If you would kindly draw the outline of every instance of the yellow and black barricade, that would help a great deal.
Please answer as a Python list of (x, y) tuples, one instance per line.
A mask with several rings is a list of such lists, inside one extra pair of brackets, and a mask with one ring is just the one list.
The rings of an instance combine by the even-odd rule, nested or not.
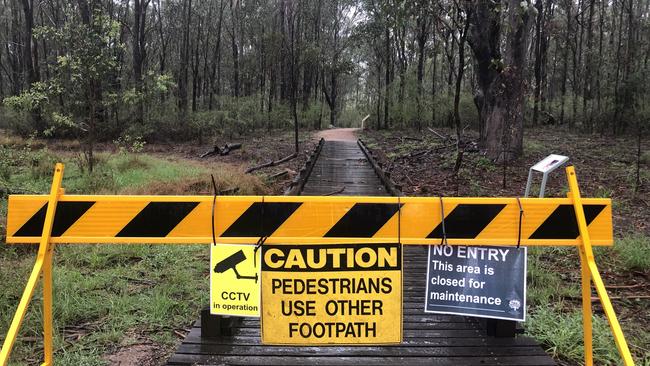
[(207, 244), (215, 241), (226, 244), (252, 244), (265, 237), (265, 244), (377, 244), (398, 242), (405, 245), (437, 245), (444, 241), (450, 245), (577, 246), (580, 252), (582, 275), (583, 320), (586, 365), (593, 364), (591, 334), (591, 282), (595, 286), (608, 319), (620, 353), (626, 365), (634, 364), (595, 263), (591, 245), (613, 245), (612, 204), (611, 199), (581, 198), (573, 166), (566, 169), (570, 191), (567, 198), (497, 198), (381, 197), (231, 196), (218, 197), (213, 202), (213, 196), (151, 196), (67, 195), (61, 187), (63, 164), (57, 164), (50, 195), (11, 195), (8, 202), (7, 243), (39, 243), (39, 254), (0, 354), (0, 366), (6, 365), (19, 328), (39, 277), (43, 274), (44, 330), (45, 365), (52, 365), (52, 291), (51, 278), (53, 245), (61, 243), (78, 244), (88, 243), (159, 244)]
[[(397, 211), (401, 208), (401, 243), (409, 245), (439, 244), (443, 236), (440, 198), (402, 197), (398, 205), (397, 198), (383, 197), (237, 196), (217, 197), (215, 212), (216, 241), (228, 244), (256, 242), (260, 237), (267, 237), (266, 243), (291, 243), (392, 242), (397, 240)], [(212, 196), (98, 196), (64, 195), (59, 198), (50, 238), (51, 243), (157, 243), (172, 244), (211, 243), (213, 239), (211, 227)], [(580, 245), (580, 233), (571, 198), (523, 198), (519, 200), (525, 215), (519, 236), (519, 204), (517, 198), (443, 198), (445, 234), (449, 244), (478, 245), (501, 245), (516, 244), (520, 238), (520, 245)], [(7, 243), (39, 243), (48, 205), (48, 196), (10, 196), (7, 225)], [(583, 211), (593, 245), (612, 245), (611, 199), (584, 199)]]

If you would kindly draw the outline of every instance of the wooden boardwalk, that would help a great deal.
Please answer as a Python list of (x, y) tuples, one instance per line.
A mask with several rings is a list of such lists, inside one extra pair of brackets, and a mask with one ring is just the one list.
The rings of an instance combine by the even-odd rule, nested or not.
[[(403, 294), (404, 302), (404, 339), (401, 345), (381, 346), (351, 346), (305, 347), (271, 346), (261, 344), (259, 319), (246, 318), (234, 324), (233, 335), (210, 338), (201, 338), (201, 324), (198, 320), (174, 355), (167, 361), (169, 365), (399, 365), (555, 365), (554, 361), (546, 354), (535, 340), (528, 337), (498, 338), (487, 336), (486, 331), (478, 319), (446, 315), (425, 314), (423, 310), (426, 272), (426, 247), (408, 246), (404, 250)], [(303, 195), (321, 195), (331, 193), (346, 187), (339, 195), (388, 195), (381, 182), (355, 142), (339, 141), (326, 141), (312, 172), (302, 191)]]
[(356, 142), (342, 141), (326, 141), (307, 181), (302, 191), (301, 195), (325, 195), (343, 189), (338, 195), (350, 195), (383, 196), (388, 195), (382, 183)]

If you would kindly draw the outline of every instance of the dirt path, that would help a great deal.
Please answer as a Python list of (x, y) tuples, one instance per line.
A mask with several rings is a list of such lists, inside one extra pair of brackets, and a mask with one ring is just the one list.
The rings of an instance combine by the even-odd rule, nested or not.
[(319, 131), (315, 135), (318, 139), (323, 138), (328, 141), (357, 141), (357, 131), (359, 131), (359, 128), (338, 128), (336, 129), (331, 129)]

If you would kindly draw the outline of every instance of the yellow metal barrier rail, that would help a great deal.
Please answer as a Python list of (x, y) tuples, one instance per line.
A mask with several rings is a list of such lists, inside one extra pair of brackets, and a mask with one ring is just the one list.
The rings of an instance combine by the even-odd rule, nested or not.
[(267, 243), (374, 243), (397, 242), (408, 245), (436, 245), (444, 241), (451, 245), (485, 245), (578, 246), (581, 260), (585, 363), (592, 366), (591, 282), (593, 281), (611, 327), (619, 351), (626, 365), (634, 363), (594, 260), (592, 245), (613, 245), (611, 199), (581, 199), (574, 168), (566, 168), (570, 191), (567, 198), (520, 198), (357, 197), (253, 196), (226, 196), (222, 197), (202, 196), (119, 196), (65, 195), (61, 183), (64, 167), (57, 163), (50, 195), (15, 195), (9, 197), (7, 228), (7, 243), (40, 243), (37, 259), (0, 353), (0, 366), (6, 365), (39, 276), (43, 276), (43, 295), (45, 365), (52, 365), (52, 251), (55, 243), (91, 243), (204, 244), (213, 242), (213, 234), (218, 242), (252, 244), (263, 236)]

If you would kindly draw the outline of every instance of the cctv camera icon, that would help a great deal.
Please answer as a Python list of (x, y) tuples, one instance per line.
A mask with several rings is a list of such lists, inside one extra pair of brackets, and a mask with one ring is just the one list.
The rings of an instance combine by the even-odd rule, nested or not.
[(235, 272), (237, 279), (247, 279), (254, 280), (257, 284), (258, 278), (257, 272), (254, 276), (241, 275), (237, 270), (236, 266), (240, 263), (247, 259), (243, 251), (244, 250), (239, 250), (228, 257), (217, 263), (214, 269), (214, 273), (223, 273), (231, 269)]

